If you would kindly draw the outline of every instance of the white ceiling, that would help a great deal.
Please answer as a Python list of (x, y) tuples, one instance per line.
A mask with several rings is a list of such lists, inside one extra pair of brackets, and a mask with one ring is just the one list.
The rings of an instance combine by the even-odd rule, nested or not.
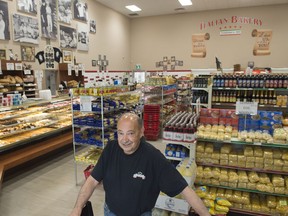
[[(177, 0), (95, 0), (102, 4), (129, 17), (140, 17), (161, 15), (168, 14), (172, 14), (189, 12), (202, 11), (233, 8), (248, 7), (266, 5), (287, 4), (288, 0), (192, 0), (193, 4), (192, 6), (185, 7), (185, 10), (175, 11), (175, 9), (179, 8), (183, 8)], [(138, 16), (131, 16), (132, 12), (125, 8), (126, 5), (132, 5), (132, 4), (136, 5), (142, 9), (143, 11), (137, 12)]]

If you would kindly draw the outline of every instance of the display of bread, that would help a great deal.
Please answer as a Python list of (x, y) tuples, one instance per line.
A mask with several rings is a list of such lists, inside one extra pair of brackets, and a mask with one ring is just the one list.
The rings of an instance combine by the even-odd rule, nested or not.
[(71, 87), (69, 88), (74, 87), (74, 88), (78, 87), (78, 81), (75, 80), (71, 80), (67, 82), (67, 87)]
[(5, 84), (3, 85), (8, 84), (18, 84), (16, 83), (21, 84), (23, 83), (23, 79), (19, 76), (15, 75), (17, 76), (8, 75), (6, 75), (2, 78), (0, 78), (0, 84)]

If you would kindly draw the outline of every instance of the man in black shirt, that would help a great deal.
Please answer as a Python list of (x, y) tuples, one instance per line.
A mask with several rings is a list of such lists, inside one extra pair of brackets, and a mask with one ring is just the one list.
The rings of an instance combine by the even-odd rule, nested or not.
[(105, 192), (105, 197), (104, 216), (114, 215), (121, 216), (152, 216), (151, 211), (155, 205), (158, 196), (161, 191), (172, 197), (181, 193), (186, 200), (200, 216), (210, 215), (200, 198), (196, 194), (188, 185), (184, 178), (180, 174), (158, 149), (145, 141), (143, 137), (144, 129), (141, 119), (135, 114), (129, 113), (125, 113), (120, 118), (117, 125), (118, 141), (114, 141), (107, 144), (94, 169), (80, 190), (77, 201), (73, 210), (70, 216), (80, 216), (82, 208), (89, 199), (97, 185), (102, 181)]

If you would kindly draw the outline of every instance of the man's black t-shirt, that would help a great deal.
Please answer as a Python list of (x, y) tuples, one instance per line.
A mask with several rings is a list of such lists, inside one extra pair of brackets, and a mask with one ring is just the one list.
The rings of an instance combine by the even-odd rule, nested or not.
[(110, 210), (118, 216), (136, 216), (147, 211), (150, 211), (155, 205), (158, 196), (161, 191), (172, 197), (180, 193), (188, 185), (186, 181), (169, 161), (164, 156), (160, 151), (150, 144), (141, 139), (140, 147), (131, 155), (126, 155), (119, 146), (117, 141), (110, 142), (105, 148), (96, 165), (91, 175), (99, 182), (103, 181), (103, 184), (106, 195), (105, 200)]

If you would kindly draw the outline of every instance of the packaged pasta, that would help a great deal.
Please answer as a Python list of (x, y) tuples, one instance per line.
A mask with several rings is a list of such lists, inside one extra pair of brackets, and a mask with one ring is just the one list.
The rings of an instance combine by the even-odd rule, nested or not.
[(249, 156), (254, 156), (254, 151), (252, 147), (250, 146), (245, 146), (244, 149), (244, 154), (246, 157)]
[(214, 185), (220, 185), (219, 179), (215, 179), (213, 177), (211, 180), (211, 184)]
[(263, 163), (256, 163), (255, 161), (255, 168), (262, 169), (263, 169), (264, 166)]
[(258, 212), (262, 210), (261, 209), (259, 198), (256, 194), (251, 200), (251, 210), (254, 211)]
[(221, 154), (230, 154), (231, 150), (232, 150), (232, 146), (228, 144), (224, 144), (224, 146), (223, 144), (220, 150)]
[(276, 208), (277, 205), (277, 201), (275, 196), (272, 196), (268, 195), (266, 201), (267, 199), (267, 207), (272, 208)]
[(277, 197), (277, 202), (276, 211), (281, 214), (286, 214), (288, 211), (288, 205), (287, 198), (283, 197)]
[[(233, 191), (230, 189), (226, 189), (225, 192), (225, 196), (229, 202), (230, 200), (231, 202), (231, 198), (233, 195)], [(216, 199), (217, 199), (217, 198), (216, 197)]]
[(214, 206), (214, 200), (212, 200), (204, 198), (205, 199), (202, 199), (203, 202), (206, 207), (210, 207), (214, 208), (215, 204)]
[(222, 160), (221, 158), (220, 163), (220, 165), (228, 165), (229, 163), (229, 161), (224, 159)]
[(214, 150), (214, 147), (212, 143), (207, 143), (205, 147), (205, 152), (207, 153), (211, 153), (212, 154)]
[(249, 172), (248, 175), (249, 182), (254, 183), (259, 181), (259, 177), (257, 173), (253, 171), (251, 172)]
[(196, 194), (201, 198), (204, 198), (205, 197), (207, 193), (207, 189), (206, 186), (202, 186), (195, 189), (197, 190), (195, 190)]
[(246, 171), (242, 171), (238, 170), (238, 172), (239, 182), (244, 183), (248, 183), (248, 177)]
[(196, 148), (196, 152), (200, 152), (204, 153), (205, 151), (205, 143), (203, 142), (197, 142)]
[(274, 175), (273, 174), (272, 181), (273, 186), (278, 187), (283, 187), (285, 186), (285, 182), (283, 177), (280, 175)]
[(224, 153), (221, 153), (220, 156), (220, 160), (228, 160), (229, 158), (228, 154)]
[(217, 211), (226, 212), (226, 214), (229, 210), (229, 208), (228, 207), (216, 204), (215, 206), (215, 210)]
[(242, 155), (238, 155), (238, 163), (241, 162), (246, 162), (246, 156)]
[(239, 182), (238, 183), (237, 188), (245, 188), (243, 189), (247, 188), (247, 183)]
[(225, 198), (225, 190), (222, 188), (218, 188), (217, 191), (216, 196), (218, 197)]
[(240, 203), (238, 204), (242, 203), (242, 192), (240, 191), (234, 191), (233, 194), (233, 202), (236, 203)]
[(216, 198), (216, 202), (217, 204), (222, 206), (231, 207), (232, 205), (227, 199), (221, 198)]
[(204, 177), (203, 176), (203, 167), (201, 166), (197, 166), (197, 175), (196, 176), (200, 178)]
[(255, 161), (255, 157), (253, 156), (247, 156), (246, 158), (246, 162), (250, 163), (254, 163)]
[(282, 159), (282, 151), (281, 153), (280, 149), (273, 149), (273, 158), (276, 159)]
[(259, 182), (262, 184), (266, 184), (271, 182), (269, 176), (265, 173), (260, 173), (258, 174), (259, 178)]
[(221, 169), (219, 179), (219, 181), (223, 181), (228, 182), (229, 177), (228, 179), (228, 173), (226, 169)]
[(246, 162), (246, 166), (244, 167), (249, 168), (254, 168), (255, 164), (254, 162)]
[(254, 183), (248, 182), (247, 185), (247, 189), (254, 190), (256, 189), (256, 183)]
[(284, 160), (288, 161), (288, 150), (284, 150), (282, 156), (282, 160)]
[(278, 194), (285, 194), (285, 187), (274, 187), (274, 192)]
[(243, 204), (247, 204), (245, 205), (250, 204), (250, 193), (248, 192), (242, 192), (242, 198), (241, 203)]
[(262, 163), (263, 165), (264, 161), (264, 158), (262, 157), (255, 157), (255, 163)]
[(273, 165), (274, 161), (272, 158), (264, 158), (264, 164), (267, 165)]
[(239, 179), (238, 174), (233, 170), (229, 170), (228, 175), (228, 182), (237, 183)]
[(212, 175), (214, 179), (219, 179), (220, 175), (221, 175), (220, 170), (221, 169), (217, 167), (213, 167), (212, 170)]
[(254, 156), (257, 157), (263, 157), (263, 152), (262, 147), (257, 146), (255, 147), (254, 148)]
[(269, 148), (265, 149), (264, 149), (263, 153), (263, 157), (266, 159), (273, 159), (273, 153), (272, 149), (267, 149)]

